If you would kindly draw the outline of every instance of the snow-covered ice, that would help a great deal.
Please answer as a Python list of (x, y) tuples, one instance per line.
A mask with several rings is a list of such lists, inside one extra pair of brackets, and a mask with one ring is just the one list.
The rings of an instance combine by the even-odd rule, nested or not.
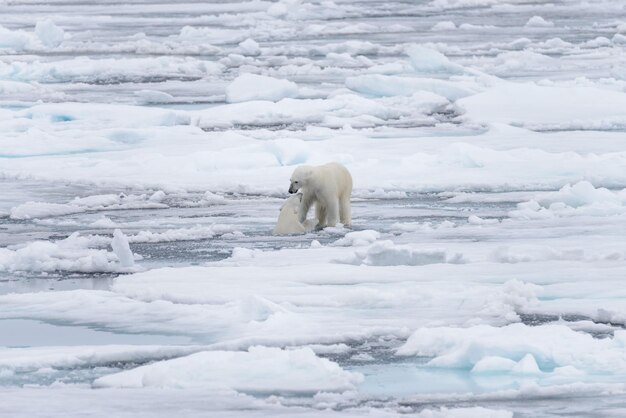
[(244, 102), (255, 100), (261, 100), (278, 101), (283, 98), (294, 97), (298, 95), (298, 88), (295, 83), (285, 80), (276, 79), (269, 77), (246, 73), (239, 76), (232, 83), (226, 87), (226, 101), (231, 103)]
[(228, 351), (206, 351), (158, 363), (140, 367), (117, 374), (105, 376), (94, 381), (94, 387), (123, 387), (127, 388), (148, 387), (172, 387), (176, 388), (203, 387), (208, 390), (231, 389), (246, 393), (278, 393), (289, 394), (327, 392), (341, 392), (352, 389), (364, 378), (359, 374), (343, 370), (337, 364), (325, 359), (317, 357), (309, 347), (295, 350), (282, 350), (275, 348), (252, 346), (246, 352)]
[(132, 267), (134, 264), (134, 256), (130, 248), (129, 244), (128, 239), (121, 230), (115, 229), (111, 243), (113, 251), (117, 257), (121, 267)]
[[(480, 417), (620, 416), (626, 414), (626, 171), (626, 3), (620, 0), (537, 2), (498, 0), (443, 0), (367, 2), (293, 0), (204, 2), (115, 2), (0, 0), (0, 393), (0, 416), (143, 416)], [(354, 177), (353, 225), (281, 236), (272, 235), (295, 166), (330, 162), (344, 163)]]

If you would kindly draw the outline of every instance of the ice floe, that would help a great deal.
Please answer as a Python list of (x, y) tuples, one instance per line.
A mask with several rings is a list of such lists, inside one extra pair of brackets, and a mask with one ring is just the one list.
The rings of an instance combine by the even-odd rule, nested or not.
[(285, 80), (280, 80), (269, 77), (261, 76), (253, 74), (242, 74), (226, 87), (226, 98), (227, 102), (234, 103), (255, 100), (264, 100), (277, 101), (285, 98), (296, 97), (298, 94), (298, 87), (295, 83)]
[(403, 356), (418, 355), (433, 357), (428, 364), (433, 367), (471, 368), (474, 373), (551, 373), (559, 374), (563, 367), (568, 367), (567, 371), (579, 370), (584, 373), (623, 373), (625, 365), (623, 355), (624, 331), (616, 331), (614, 338), (596, 339), (587, 334), (577, 332), (561, 325), (545, 325), (538, 327), (532, 327), (522, 324), (514, 324), (499, 328), (486, 326), (480, 326), (469, 328), (424, 328), (416, 331), (396, 353)]
[[(322, 391), (327, 392), (352, 390), (362, 379), (362, 375), (346, 371), (331, 361), (317, 357), (311, 349), (285, 350), (263, 347), (250, 347), (246, 352), (225, 351), (207, 351), (180, 358), (139, 367), (132, 370), (110, 375), (97, 379), (94, 383), (94, 387), (119, 387), (130, 388), (145, 387), (180, 388), (201, 387), (208, 390), (231, 389), (247, 393), (309, 394)], [(249, 374), (251, 369), (255, 370), (254, 375)]]
[(17, 246), (13, 248), (0, 248), (0, 270), (11, 271), (24, 271), (47, 272), (61, 271), (80, 272), (129, 272), (141, 270), (134, 265), (134, 256), (128, 247), (126, 239), (121, 233), (112, 242), (113, 252), (102, 249), (90, 248), (91, 240), (76, 232), (64, 239), (56, 241), (35, 241)]

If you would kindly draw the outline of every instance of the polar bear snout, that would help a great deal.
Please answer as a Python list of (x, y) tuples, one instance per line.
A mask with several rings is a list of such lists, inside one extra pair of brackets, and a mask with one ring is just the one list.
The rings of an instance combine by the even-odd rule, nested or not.
[(297, 193), (300, 189), (300, 185), (298, 181), (294, 181), (296, 182), (291, 182), (288, 192), (291, 194)]

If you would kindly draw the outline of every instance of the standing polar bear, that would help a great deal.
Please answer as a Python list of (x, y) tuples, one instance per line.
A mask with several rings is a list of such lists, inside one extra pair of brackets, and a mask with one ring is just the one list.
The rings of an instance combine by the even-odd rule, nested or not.
[(317, 228), (323, 228), (329, 226), (334, 226), (339, 222), (345, 225), (351, 225), (351, 215), (350, 200), (352, 189), (352, 178), (349, 172), (343, 165), (336, 163), (330, 163), (320, 166), (311, 166), (305, 165), (297, 167), (292, 174), (290, 181), (289, 193), (302, 193), (302, 197), (298, 211), (298, 218), (300, 223), (304, 223), (309, 210), (313, 203), (316, 208)]

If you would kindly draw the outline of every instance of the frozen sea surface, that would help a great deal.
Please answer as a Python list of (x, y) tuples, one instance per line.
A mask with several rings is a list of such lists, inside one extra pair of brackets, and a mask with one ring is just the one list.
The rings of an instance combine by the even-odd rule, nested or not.
[[(118, 2), (0, 0), (0, 414), (8, 416), (258, 416), (349, 417), (353, 416), (492, 417), (623, 416), (626, 412), (626, 150), (626, 2), (455, 0), (411, 1), (334, 1)], [(294, 167), (329, 161), (345, 163), (354, 177), (353, 224), (294, 236), (271, 235)]]

